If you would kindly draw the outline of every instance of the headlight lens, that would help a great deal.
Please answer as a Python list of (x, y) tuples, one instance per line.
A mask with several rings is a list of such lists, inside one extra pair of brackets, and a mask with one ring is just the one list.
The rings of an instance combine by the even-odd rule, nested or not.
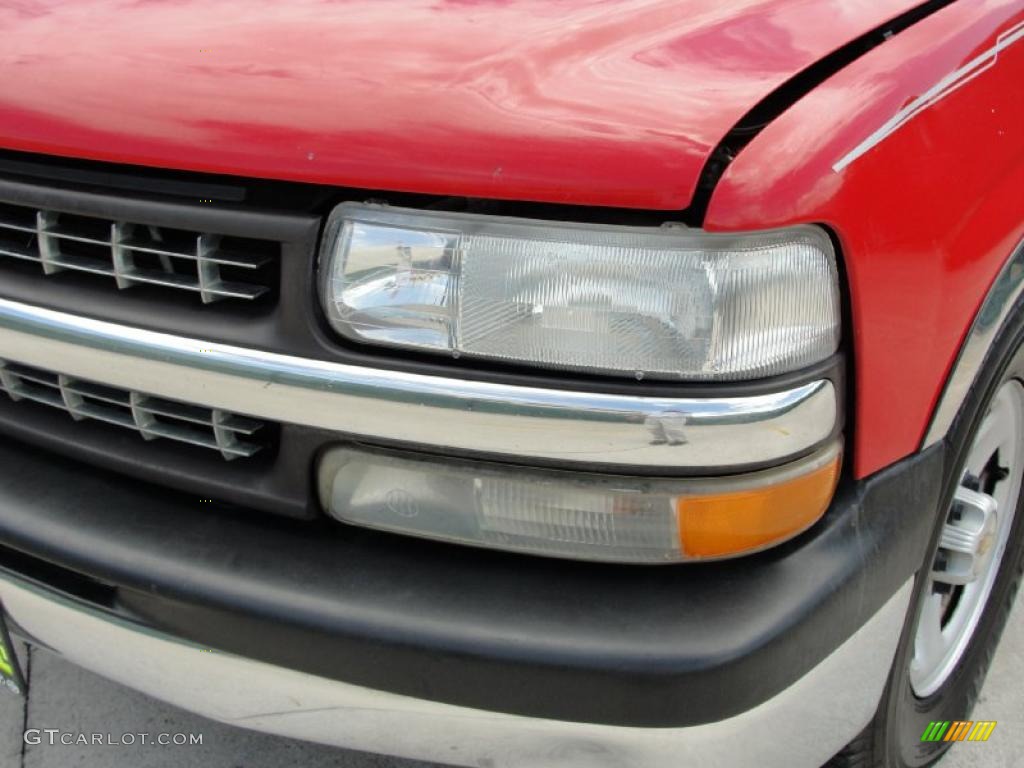
[(570, 224), (475, 215), (426, 212), (348, 203), (337, 207), (329, 224), (321, 270), (322, 298), (332, 326), (347, 338), (368, 343), (593, 372), (701, 380), (760, 378), (797, 369), (827, 358), (838, 348), (840, 321), (837, 271), (831, 241), (822, 230), (810, 226), (738, 235), (715, 234), (675, 227), (649, 228)]

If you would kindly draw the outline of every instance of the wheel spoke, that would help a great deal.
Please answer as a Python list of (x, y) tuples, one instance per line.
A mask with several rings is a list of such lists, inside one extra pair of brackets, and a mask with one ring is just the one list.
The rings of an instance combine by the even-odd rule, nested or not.
[(927, 670), (936, 668), (945, 655), (945, 644), (942, 632), (943, 603), (941, 594), (932, 593), (925, 599), (919, 621), (915, 644), (913, 665), (919, 668)]
[(999, 423), (998, 416), (995, 412), (991, 412), (984, 419), (974, 442), (971, 452), (971, 459), (967, 468), (976, 475), (980, 475), (991, 458), (999, 449), (1001, 443), (1005, 438), (1005, 426)]

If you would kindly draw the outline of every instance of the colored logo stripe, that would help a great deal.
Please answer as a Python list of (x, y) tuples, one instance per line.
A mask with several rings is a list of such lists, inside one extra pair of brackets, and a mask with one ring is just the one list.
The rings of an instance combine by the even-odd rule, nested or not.
[(987, 741), (996, 726), (997, 721), (978, 721), (968, 738), (971, 741)]
[(921, 737), (921, 742), (934, 742), (943, 741), (947, 742), (962, 741), (987, 741), (993, 731), (997, 721), (931, 721)]
[(951, 727), (944, 740), (945, 741), (960, 741), (964, 739), (967, 734), (969, 727), (973, 724), (969, 721), (955, 721)]

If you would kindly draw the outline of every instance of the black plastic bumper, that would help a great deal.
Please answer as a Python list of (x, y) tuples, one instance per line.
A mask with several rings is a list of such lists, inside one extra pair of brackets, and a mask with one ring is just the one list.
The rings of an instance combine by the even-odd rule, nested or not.
[(860, 627), (911, 575), (922, 558), (940, 491), (941, 446), (903, 461), (861, 483), (845, 483), (824, 520), (794, 542), (761, 555), (723, 563), (693, 566), (627, 567), (564, 562), (474, 550), (346, 528), (288, 521), (212, 508), (207, 504), (7, 441), (0, 448), (0, 567), (89, 599), (111, 611), (130, 613), (163, 630), (217, 649), (372, 688), (481, 709), (563, 720), (650, 727), (681, 726), (717, 720), (754, 707), (798, 679)]

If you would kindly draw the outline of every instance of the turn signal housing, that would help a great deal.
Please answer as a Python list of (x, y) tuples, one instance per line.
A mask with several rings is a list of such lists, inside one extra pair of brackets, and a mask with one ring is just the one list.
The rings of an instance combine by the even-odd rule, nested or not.
[(838, 441), (807, 458), (779, 468), (730, 477), (697, 479), (660, 479), (612, 476), (455, 460), (348, 446), (328, 450), (319, 465), (319, 491), (324, 508), (336, 519), (355, 525), (463, 544), (574, 559), (638, 563), (664, 563), (725, 558), (750, 553), (782, 542), (809, 528), (827, 509), (839, 476), (841, 457)]

